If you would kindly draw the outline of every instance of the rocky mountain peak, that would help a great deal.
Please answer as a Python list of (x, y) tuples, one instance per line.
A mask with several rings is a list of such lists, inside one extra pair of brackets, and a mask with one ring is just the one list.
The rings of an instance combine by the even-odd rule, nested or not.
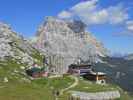
[(42, 23), (44, 24), (41, 24), (37, 32), (38, 40), (38, 42), (39, 45), (44, 43), (39, 43), (39, 42), (45, 42), (43, 41), (48, 39), (46, 38), (51, 38), (52, 40), (52, 37), (47, 37), (50, 36), (52, 34), (56, 35), (59, 34), (66, 36), (68, 35), (72, 35), (73, 38), (78, 37), (76, 38), (81, 38), (85, 39), (88, 43), (90, 43), (97, 49), (97, 53), (101, 56), (103, 56), (107, 55), (107, 51), (104, 47), (102, 43), (95, 38), (95, 36), (94, 36), (89, 32), (86, 31), (86, 26), (82, 21), (78, 20), (64, 20), (54, 17), (46, 17), (44, 22)]
[[(64, 70), (60, 72), (65, 72), (67, 67), (71, 64), (77, 62), (78, 58), (80, 58), (84, 61), (93, 61), (93, 62), (97, 61), (98, 56), (102, 56), (106, 55), (105, 49), (101, 43), (102, 42), (97, 41), (97, 39), (85, 30), (86, 26), (86, 25), (79, 20), (80, 21), (74, 20), (64, 20), (57, 18), (51, 17), (47, 17), (45, 21), (43, 23), (39, 28), (37, 32), (37, 38), (38, 36), (37, 43), (37, 48), (38, 48), (43, 52), (49, 56), (53, 56), (54, 54), (54, 57), (52, 62), (58, 62), (54, 60), (59, 60), (57, 61), (63, 65), (59, 65), (57, 66), (62, 66), (63, 68), (58, 67), (59, 69), (63, 69)], [(53, 64), (56, 65), (55, 63)]]
[(86, 27), (86, 26), (82, 21), (78, 20), (74, 20), (67, 22), (68, 26), (69, 27), (76, 33), (84, 32)]

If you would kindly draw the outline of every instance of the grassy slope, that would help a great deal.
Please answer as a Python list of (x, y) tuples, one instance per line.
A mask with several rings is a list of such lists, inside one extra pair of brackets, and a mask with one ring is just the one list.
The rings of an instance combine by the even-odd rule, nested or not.
[(74, 88), (71, 90), (75, 90), (85, 92), (95, 92), (108, 91), (117, 90), (118, 88), (114, 85), (109, 84), (107, 85), (99, 85), (89, 81), (81, 80), (80, 79), (80, 84), (79, 84)]
[[(46, 99), (47, 100), (52, 100), (52, 96), (50, 95), (52, 95), (49, 90), (48, 88), (43, 86), (43, 87), (39, 84), (35, 82), (34, 81), (29, 84), (29, 83), (24, 81), (24, 80), (21, 80), (25, 78), (26, 79), (27, 75), (26, 77), (23, 73), (25, 73), (25, 70), (24, 70), (19, 67), (24, 66), (26, 67), (28, 65), (24, 64), (18, 64), (19, 60), (17, 61), (18, 60), (14, 60), (11, 58), (6, 58), (8, 59), (4, 61), (0, 61), (0, 100), (44, 100), (45, 97)], [(40, 52), (34, 51), (32, 56), (34, 56), (32, 57), (38, 60), (38, 62), (35, 62), (41, 65), (40, 61), (42, 61), (42, 56), (38, 53)], [(3, 82), (5, 77), (8, 78), (9, 82), (7, 83), (5, 83)]]
[[(15, 69), (16, 70), (21, 71), (20, 66), (22, 66), (22, 63), (21, 65), (16, 63), (16, 61), (9, 60), (5, 62), (0, 61), (0, 100), (54, 100), (54, 98), (53, 91), (58, 90), (60, 90), (69, 86), (73, 83), (74, 79), (73, 81), (70, 77), (66, 76), (63, 78), (45, 79), (40, 79), (31, 81), (31, 83), (28, 83), (20, 80), (25, 76), (21, 75), (23, 74), (17, 73), (14, 75), (12, 75), (12, 71), (13, 73)], [(71, 89), (71, 90), (89, 92), (107, 91), (112, 90), (116, 90), (116, 89), (120, 90), (122, 96), (121, 96), (120, 100), (132, 100), (128, 95), (123, 92), (120, 88), (114, 85), (110, 85), (104, 86), (99, 85), (86, 81), (82, 79), (80, 79), (79, 83), (76, 87)], [(69, 94), (68, 92), (64, 92), (66, 93), (62, 95), (59, 98), (59, 100), (68, 100)], [(8, 77), (9, 81), (8, 83), (2, 83), (3, 77)], [(38, 55), (38, 56), (34, 58), (38, 58), (39, 57), (41, 60), (41, 56)], [(89, 88), (86, 88), (87, 87)]]
[(2, 88), (1, 87), (0, 96), (0, 100), (52, 100), (53, 98), (51, 91), (47, 87), (32, 83), (31, 84), (23, 83), (24, 84), (20, 83), (9, 83), (2, 85), (6, 87)]
[[(53, 91), (58, 90), (60, 90), (67, 87), (71, 84), (72, 84), (74, 80), (67, 76), (63, 77), (65, 78), (61, 77), (63, 78), (46, 79), (41, 79), (35, 80), (30, 83), (21, 82), (13, 81), (6, 83), (1, 83), (0, 86), (0, 100), (54, 100), (54, 98)], [(121, 91), (118, 86), (109, 85), (105, 86), (97, 85), (93, 83), (82, 80), (80, 80), (80, 83), (74, 88), (70, 90), (74, 90), (87, 92), (91, 92), (106, 91), (119, 89)], [(60, 96), (59, 99), (60, 100), (68, 100), (69, 95), (68, 92), (65, 92), (65, 94)], [(131, 100), (129, 96), (123, 92), (122, 91), (122, 96), (120, 100)], [(88, 87), (88, 89), (84, 88), (87, 87)]]
[(0, 61), (0, 82), (2, 82), (2, 80), (5, 76), (6, 77), (10, 80), (13, 81), (14, 80), (18, 80), (23, 77), (25, 77), (19, 73), (16, 73), (15, 70), (18, 71), (19, 71), (23, 72), (24, 71), (20, 69), (20, 66), (26, 66), (23, 64), (17, 64), (17, 62), (10, 59), (6, 60), (8, 61)]
[(55, 90), (59, 90), (69, 86), (69, 85), (73, 83), (73, 80), (72, 79), (68, 77), (64, 77), (64, 78), (47, 79), (41, 79), (35, 80), (30, 83), (16, 82), (12, 82), (1, 84), (0, 85), (1, 88), (0, 89), (1, 90), (0, 93), (0, 100), (52, 100), (54, 99), (53, 92)]

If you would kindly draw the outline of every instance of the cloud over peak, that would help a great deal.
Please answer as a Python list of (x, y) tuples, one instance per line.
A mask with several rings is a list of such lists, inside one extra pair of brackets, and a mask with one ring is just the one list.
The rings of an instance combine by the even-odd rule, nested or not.
[(128, 15), (125, 10), (121, 5), (113, 6), (111, 6), (107, 8), (100, 8), (98, 4), (98, 0), (92, 0), (90, 1), (82, 2), (74, 6), (68, 10), (67, 11), (63, 11), (57, 16), (60, 18), (68, 18), (77, 17), (87, 24), (87, 25), (94, 24), (102, 24), (106, 23), (113, 24), (119, 24), (128, 19)]
[(81, 2), (72, 7), (68, 10), (65, 10), (60, 13), (59, 13), (58, 17), (60, 18), (67, 19), (74, 18), (78, 18), (84, 22), (85, 24), (90, 25), (104, 24), (117, 25), (125, 24), (125, 27), (123, 27), (127, 30), (125, 31), (133, 30), (133, 21), (127, 21), (129, 20), (129, 16), (126, 10), (126, 8), (124, 8), (122, 4), (118, 4), (113, 6), (110, 6), (106, 8), (103, 8), (98, 4), (99, 0), (88, 0), (90, 1)]

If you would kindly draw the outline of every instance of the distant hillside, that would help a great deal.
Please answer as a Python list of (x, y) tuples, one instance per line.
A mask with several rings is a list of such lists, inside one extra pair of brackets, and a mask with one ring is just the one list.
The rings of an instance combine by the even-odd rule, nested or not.
[(123, 58), (114, 58), (106, 57), (108, 58), (103, 58), (104, 62), (105, 63), (99, 63), (95, 65), (95, 69), (99, 71), (103, 71), (103, 72), (107, 73), (108, 76), (111, 81), (116, 83), (122, 87), (124, 89), (128, 91), (133, 92), (133, 60), (126, 60)]

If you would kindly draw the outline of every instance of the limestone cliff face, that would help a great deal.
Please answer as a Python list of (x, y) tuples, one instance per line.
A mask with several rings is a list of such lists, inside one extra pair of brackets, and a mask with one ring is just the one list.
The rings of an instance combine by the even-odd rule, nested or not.
[(96, 52), (99, 56), (104, 57), (108, 55), (108, 50), (103, 46), (102, 42), (98, 41), (91, 33), (87, 32), (86, 33), (86, 40), (94, 45), (92, 46), (95, 46), (96, 50)]
[[(38, 48), (43, 52), (49, 56), (54, 55), (55, 59), (59, 61), (58, 64), (60, 63), (62, 63), (60, 66), (62, 66), (63, 71), (60, 72), (65, 72), (67, 69), (68, 65), (72, 64), (77, 62), (79, 58), (84, 62), (94, 62), (98, 60), (98, 56), (106, 56), (106, 50), (100, 42), (96, 40), (96, 38), (89, 33), (85, 31), (86, 25), (80, 21), (76, 21), (70, 20), (72, 21), (57, 19), (59, 18), (47, 17), (46, 19), (39, 28), (37, 32), (37, 48)], [(60, 59), (61, 57), (61, 62), (60, 62), (58, 58), (55, 58), (58, 56)], [(59, 69), (60, 68), (59, 65), (58, 66)], [(56, 65), (55, 63), (54, 65)], [(55, 69), (56, 71), (56, 68)]]
[(85, 30), (86, 26), (85, 24), (80, 21), (75, 21), (77, 20), (73, 21), (63, 20), (57, 18), (51, 17), (47, 17), (43, 24), (39, 27), (37, 34), (38, 38), (39, 36), (38, 41), (39, 39), (42, 43), (45, 40), (46, 36), (45, 36), (47, 31), (48, 32), (50, 33), (48, 34), (60, 34), (64, 35), (64, 36), (68, 34), (72, 34), (79, 37), (79, 38), (83, 38), (90, 43), (94, 45), (92, 46), (95, 46), (97, 50), (97, 53), (102, 56), (106, 56), (107, 54), (107, 50), (108, 49), (104, 48), (103, 44), (99, 41), (90, 33)]
[(35, 61), (33, 60), (35, 60), (32, 56), (35, 51), (36, 53), (36, 51), (28, 41), (29, 40), (24, 39), (23, 37), (19, 35), (15, 32), (12, 30), (10, 26), (4, 23), (0, 22), (0, 61), (4, 61), (6, 59), (12, 58), (10, 59), (18, 61), (18, 63), (26, 64), (28, 65), (32, 65)]

